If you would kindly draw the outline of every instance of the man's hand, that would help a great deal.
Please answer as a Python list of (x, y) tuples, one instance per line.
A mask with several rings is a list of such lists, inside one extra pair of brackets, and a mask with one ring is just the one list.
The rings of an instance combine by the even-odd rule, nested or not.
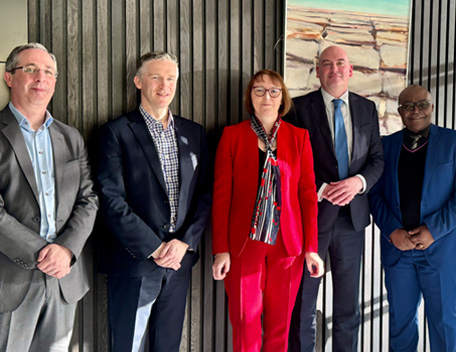
[(410, 240), (415, 244), (416, 249), (420, 250), (424, 250), (428, 248), (434, 241), (434, 239), (427, 226), (428, 225), (422, 225), (408, 232), (410, 236)]
[(363, 188), (363, 184), (361, 180), (358, 176), (354, 176), (337, 182), (332, 182), (326, 186), (322, 194), (322, 198), (326, 199), (333, 204), (340, 206), (344, 206), (350, 203), (353, 199)]
[(38, 261), (37, 268), (47, 275), (60, 279), (69, 274), (71, 270), (70, 266), (73, 254), (69, 249), (61, 245), (55, 244), (49, 244), (40, 251), (37, 261)]
[(405, 230), (401, 228), (397, 229), (391, 233), (390, 238), (391, 243), (397, 248), (402, 251), (410, 250), (415, 249), (416, 245), (412, 242), (411, 238), (412, 236)]
[(307, 267), (310, 273), (310, 276), (314, 278), (318, 278), (324, 274), (324, 264), (323, 262), (317, 253), (311, 252), (306, 252), (305, 255), (305, 259)]
[(176, 239), (174, 239), (169, 242), (163, 244), (158, 248), (161, 249), (159, 255), (158, 253), (158, 258), (155, 258), (154, 255), (157, 251), (152, 255), (155, 259), (155, 263), (160, 266), (166, 268), (171, 268), (177, 271), (181, 266), (181, 262), (188, 248), (188, 244)]
[(230, 255), (227, 251), (223, 253), (219, 253), (215, 255), (215, 257), (214, 262), (212, 266), (213, 276), (215, 280), (223, 280), (226, 276), (230, 269), (231, 262), (230, 259)]

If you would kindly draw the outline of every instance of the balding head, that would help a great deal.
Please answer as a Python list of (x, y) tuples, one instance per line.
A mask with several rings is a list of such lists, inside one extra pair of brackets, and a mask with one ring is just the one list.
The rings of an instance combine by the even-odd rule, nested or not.
[(319, 58), (319, 62), (317, 68), (317, 76), (320, 80), (321, 86), (325, 91), (333, 96), (333, 97), (338, 98), (347, 91), (349, 78), (353, 76), (353, 68), (345, 51), (341, 47), (335, 46), (331, 46), (322, 51)]

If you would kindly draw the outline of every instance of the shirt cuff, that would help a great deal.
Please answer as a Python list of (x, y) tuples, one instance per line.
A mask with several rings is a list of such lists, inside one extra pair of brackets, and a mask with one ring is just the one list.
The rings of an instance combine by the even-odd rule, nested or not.
[(317, 193), (318, 198), (318, 202), (321, 202), (323, 199), (322, 195), (325, 189), (328, 184), (325, 181), (321, 186)]
[(367, 183), (365, 177), (363, 175), (359, 174), (355, 175), (360, 178), (362, 182), (363, 186), (362, 190), (357, 194), (362, 194), (366, 191), (367, 187)]

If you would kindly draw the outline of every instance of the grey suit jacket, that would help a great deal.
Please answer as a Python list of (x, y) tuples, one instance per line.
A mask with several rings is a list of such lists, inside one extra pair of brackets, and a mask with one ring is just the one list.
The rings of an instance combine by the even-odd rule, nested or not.
[[(33, 168), (23, 136), (18, 123), (8, 106), (0, 114), (0, 313), (11, 312), (18, 308), (24, 299), (30, 286), (33, 274), (36, 268), (38, 254), (48, 243), (39, 235), (40, 227), (40, 213), (37, 188)], [(54, 120), (50, 127), (50, 134), (53, 148), (56, 195), (56, 227), (57, 237), (54, 243), (62, 245), (70, 249), (74, 255), (75, 260), (70, 273), (59, 281), (61, 292), (65, 300), (69, 303), (77, 302), (88, 291), (89, 287), (82, 251), (85, 243), (92, 230), (98, 206), (97, 197), (93, 190), (88, 161), (83, 139), (76, 129)]]

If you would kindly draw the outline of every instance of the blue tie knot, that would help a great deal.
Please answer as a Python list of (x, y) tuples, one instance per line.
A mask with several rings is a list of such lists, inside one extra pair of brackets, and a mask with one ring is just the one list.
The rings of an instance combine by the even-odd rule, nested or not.
[(332, 101), (334, 105), (335, 108), (341, 108), (342, 104), (343, 104), (343, 100), (341, 99), (333, 99)]

